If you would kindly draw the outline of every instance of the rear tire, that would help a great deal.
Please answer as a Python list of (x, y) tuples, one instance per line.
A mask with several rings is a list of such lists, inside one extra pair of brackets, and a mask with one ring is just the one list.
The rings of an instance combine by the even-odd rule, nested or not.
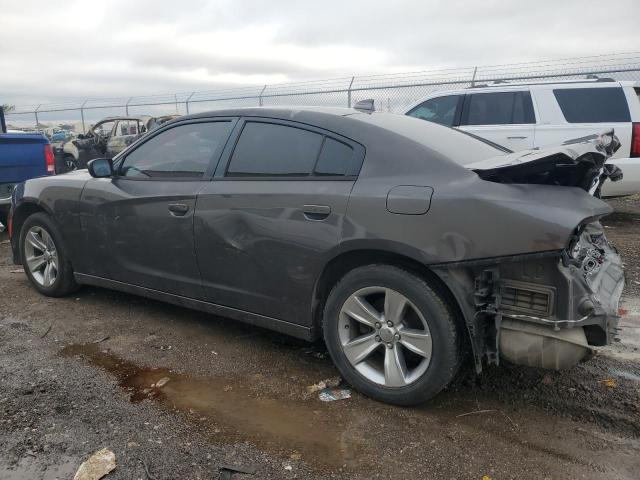
[(78, 286), (74, 278), (72, 265), (67, 254), (67, 250), (58, 227), (51, 217), (44, 213), (35, 213), (28, 217), (25, 221), (20, 232), (20, 251), (21, 261), (28, 278), (32, 284), (41, 294), (52, 297), (58, 297), (67, 295), (77, 290)]
[(388, 403), (405, 406), (419, 404), (433, 397), (449, 384), (459, 369), (462, 356), (461, 342), (463, 337), (452, 306), (426, 280), (407, 271), (390, 265), (371, 265), (353, 269), (339, 281), (329, 294), (323, 314), (323, 336), (332, 359), (345, 380), (358, 390), (371, 398)]

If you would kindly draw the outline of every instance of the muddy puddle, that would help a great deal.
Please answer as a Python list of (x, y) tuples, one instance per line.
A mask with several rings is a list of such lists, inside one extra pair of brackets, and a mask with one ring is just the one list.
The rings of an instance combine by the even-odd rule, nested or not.
[(233, 443), (237, 441), (250, 441), (260, 449), (286, 457), (299, 455), (306, 461), (321, 467), (332, 468), (360, 464), (358, 460), (363, 444), (357, 433), (360, 429), (356, 423), (346, 422), (326, 412), (334, 406), (323, 404), (314, 398), (306, 401), (270, 397), (247, 387), (247, 378), (213, 377), (198, 377), (179, 374), (163, 368), (142, 368), (92, 344), (67, 346), (61, 352), (62, 356), (72, 357), (79, 356), (114, 375), (123, 389), (129, 393), (131, 402), (154, 401), (167, 409), (183, 413), (188, 419), (209, 432), (213, 442)]

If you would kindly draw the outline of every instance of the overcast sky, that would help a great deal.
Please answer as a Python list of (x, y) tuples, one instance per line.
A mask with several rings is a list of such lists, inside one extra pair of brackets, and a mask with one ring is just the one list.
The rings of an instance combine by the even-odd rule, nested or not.
[(0, 0), (0, 103), (29, 104), (72, 99), (206, 90), (237, 85), (274, 83), (369, 73), (408, 71), (455, 66), (486, 65), (640, 50), (640, 0), (607, 0), (446, 1), (392, 0), (388, 1), (220, 0), (102, 0), (64, 1)]

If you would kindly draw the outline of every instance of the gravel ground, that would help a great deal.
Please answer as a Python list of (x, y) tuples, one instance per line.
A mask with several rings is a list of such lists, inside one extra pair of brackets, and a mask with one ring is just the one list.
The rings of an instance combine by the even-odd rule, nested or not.
[[(377, 403), (353, 392), (350, 399), (324, 404), (306, 387), (337, 374), (321, 345), (309, 345), (281, 335), (207, 315), (111, 291), (86, 287), (70, 298), (50, 299), (38, 295), (10, 262), (6, 235), (0, 233), (0, 479), (68, 479), (91, 453), (106, 447), (115, 452), (117, 467), (106, 479), (217, 479), (221, 465), (250, 467), (255, 474), (234, 474), (236, 479), (413, 478), (527, 479), (594, 478), (636, 478), (640, 463), (640, 342), (640, 198), (611, 200), (616, 212), (606, 220), (607, 233), (625, 257), (627, 275), (621, 343), (598, 351), (595, 357), (566, 372), (551, 372), (513, 366), (489, 369), (479, 378), (467, 369), (445, 393), (419, 408), (399, 408)], [(143, 462), (149, 467), (151, 476), (146, 475)]]

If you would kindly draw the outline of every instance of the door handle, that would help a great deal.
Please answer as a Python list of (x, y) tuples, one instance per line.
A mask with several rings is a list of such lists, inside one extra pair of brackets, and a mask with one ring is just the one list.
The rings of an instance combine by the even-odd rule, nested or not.
[(174, 204), (169, 204), (169, 205), (168, 209), (171, 214), (175, 216), (183, 216), (188, 212), (189, 208), (190, 207), (186, 204), (181, 204), (178, 203)]
[(507, 139), (525, 139), (528, 137), (526, 136), (508, 136)]
[(323, 220), (328, 217), (331, 212), (330, 206), (324, 205), (303, 205), (303, 213), (305, 217), (309, 220)]

